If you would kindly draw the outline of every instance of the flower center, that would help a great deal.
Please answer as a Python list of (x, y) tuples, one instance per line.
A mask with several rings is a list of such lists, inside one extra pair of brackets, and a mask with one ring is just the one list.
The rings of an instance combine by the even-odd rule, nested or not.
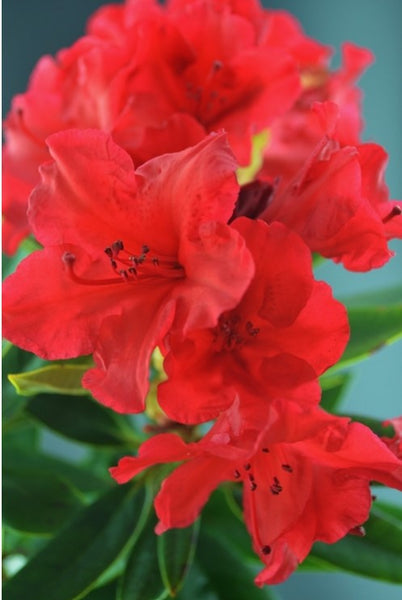
[(136, 254), (130, 251), (125, 249), (123, 242), (121, 240), (117, 240), (104, 250), (110, 261), (110, 265), (115, 275), (114, 277), (102, 279), (89, 279), (78, 276), (74, 270), (74, 266), (76, 259), (74, 254), (67, 252), (63, 255), (63, 260), (68, 270), (70, 277), (77, 283), (84, 285), (107, 285), (119, 283), (130, 283), (157, 278), (181, 279), (184, 275), (184, 270), (174, 257), (161, 256), (154, 255), (147, 244), (142, 245), (140, 253)]
[(231, 351), (238, 347), (243, 346), (246, 341), (256, 336), (260, 330), (254, 327), (252, 321), (245, 321), (237, 313), (223, 313), (219, 318), (217, 327), (214, 328), (213, 333), (213, 342), (217, 347), (218, 351), (227, 350)]
[[(271, 547), (259, 539), (259, 535), (258, 520), (255, 502), (255, 498), (258, 493), (266, 494), (266, 481), (261, 482), (257, 482), (254, 472), (254, 468), (257, 463), (253, 465), (250, 461), (235, 469), (233, 474), (235, 479), (242, 480), (244, 485), (247, 485), (252, 493), (249, 497), (251, 516), (253, 523), (253, 528), (260, 551), (263, 555), (267, 555), (271, 553)], [(278, 497), (284, 489), (277, 473), (276, 475), (273, 475), (269, 483), (268, 489), (273, 496)], [(288, 474), (293, 474), (293, 467), (287, 463), (281, 463), (277, 465), (284, 472)], [(265, 455), (267, 460), (272, 461), (270, 454), (269, 448), (263, 447), (259, 450)], [(260, 465), (260, 474), (261, 472), (261, 463)]]

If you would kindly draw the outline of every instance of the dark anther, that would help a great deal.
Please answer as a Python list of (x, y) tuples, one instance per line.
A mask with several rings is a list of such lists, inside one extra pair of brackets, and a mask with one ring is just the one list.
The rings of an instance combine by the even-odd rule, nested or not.
[(269, 453), (269, 449), (265, 447), (263, 449), (262, 447), (262, 452), (267, 453)]
[(148, 247), (145, 243), (143, 246), (142, 244), (142, 248), (141, 250), (143, 254), (147, 254), (150, 250), (149, 245)]
[(159, 259), (157, 257), (153, 257), (152, 260), (152, 264), (156, 266), (159, 266)]
[(113, 252), (111, 247), (106, 247), (104, 251), (110, 259), (111, 258), (113, 257)]
[(271, 553), (271, 547), (267, 545), (265, 545), (261, 548), (261, 552), (265, 555), (267, 555)]
[(373, 501), (377, 500), (377, 496), (373, 495), (371, 497), (372, 502)]
[(121, 270), (119, 271), (119, 275), (121, 275), (124, 280), (127, 280), (128, 278), (128, 274), (126, 270)]
[(67, 265), (70, 266), (72, 266), (76, 259), (75, 255), (74, 254), (69, 252), (65, 252), (62, 257), (63, 262)]
[(248, 476), (248, 477), (250, 481), (254, 481), (255, 479), (254, 475), (250, 473)]
[(292, 467), (288, 464), (282, 464), (281, 466), (283, 470), (288, 472), (290, 473), (294, 472), (293, 471)]
[(234, 472), (234, 476), (236, 479), (240, 478), (241, 475), (239, 471), (236, 469)]
[(398, 216), (400, 216), (402, 214), (402, 210), (399, 206), (395, 205), (394, 205), (392, 209), (388, 215), (384, 218), (382, 220), (383, 224), (385, 224), (395, 217)]
[(247, 333), (251, 336), (255, 336), (259, 333), (260, 329), (254, 327), (251, 321), (247, 321), (246, 324), (246, 329)]
[(250, 470), (251, 466), (251, 465), (252, 464), (248, 463), (244, 465), (244, 469), (247, 471)]
[(250, 489), (251, 491), (255, 491), (257, 489), (257, 485), (253, 480), (250, 484)]
[(116, 270), (117, 269), (117, 265), (116, 261), (112, 259), (111, 262), (111, 264), (112, 268)]
[(282, 490), (283, 490), (282, 486), (281, 486), (278, 478), (277, 477), (273, 477), (273, 484), (270, 486), (270, 490), (273, 495), (279, 495)]
[(137, 274), (137, 269), (136, 271), (135, 267), (131, 267), (129, 268), (128, 269), (128, 273), (129, 273), (134, 276)]
[(122, 241), (120, 240), (115, 240), (117, 241), (113, 242), (111, 248), (114, 253), (118, 253), (118, 252), (123, 250), (124, 249), (124, 245)]

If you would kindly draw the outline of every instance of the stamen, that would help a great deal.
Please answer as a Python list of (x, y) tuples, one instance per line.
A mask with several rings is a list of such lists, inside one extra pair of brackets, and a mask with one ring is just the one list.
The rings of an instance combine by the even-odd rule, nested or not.
[(284, 471), (291, 473), (293, 472), (293, 468), (288, 464), (282, 464), (281, 466)]
[(270, 490), (273, 495), (279, 495), (281, 491), (282, 493), (283, 488), (282, 487), (280, 484), (279, 480), (277, 477), (273, 477), (273, 483), (270, 487)]
[(271, 547), (267, 545), (265, 545), (261, 548), (261, 552), (265, 555), (267, 555), (271, 553)]
[(105, 279), (98, 279), (94, 280), (86, 279), (76, 275), (74, 271), (74, 264), (76, 260), (75, 255), (67, 251), (62, 257), (62, 259), (67, 268), (69, 275), (73, 281), (79, 284), (84, 285), (107, 285), (119, 283), (124, 283), (124, 279), (113, 278)]
[(269, 453), (269, 449), (265, 447), (263, 449), (262, 447), (262, 452), (265, 453)]
[(392, 209), (388, 215), (384, 218), (382, 220), (383, 224), (385, 224), (387, 223), (394, 218), (394, 217), (399, 216), (402, 214), (402, 210), (398, 205), (394, 205)]
[(251, 469), (251, 465), (252, 464), (248, 463), (244, 465), (244, 469), (247, 471)]
[(240, 478), (241, 475), (239, 471), (236, 469), (234, 472), (234, 476), (236, 479)]

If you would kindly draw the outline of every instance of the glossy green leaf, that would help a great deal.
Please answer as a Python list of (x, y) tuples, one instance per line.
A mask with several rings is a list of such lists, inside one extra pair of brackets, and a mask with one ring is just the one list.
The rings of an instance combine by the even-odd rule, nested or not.
[(175, 596), (183, 585), (185, 578), (193, 560), (197, 542), (199, 529), (199, 520), (186, 528), (177, 528), (166, 531), (163, 535), (158, 536), (157, 541), (157, 547), (159, 566), (163, 581), (171, 596)]
[(5, 444), (3, 451), (3, 462), (4, 468), (8, 468), (15, 469), (24, 468), (34, 471), (39, 471), (49, 478), (58, 477), (69, 486), (83, 493), (101, 492), (115, 484), (107, 471), (104, 472), (104, 477), (98, 477), (91, 471), (85, 467), (67, 462), (64, 460), (50, 456), (41, 452), (33, 451), (32, 447), (25, 446), (24, 448), (20, 447), (10, 446)]
[(16, 576), (9, 580), (4, 588), (4, 596), (9, 600), (19, 600), (26, 597), (29, 590), (29, 600), (72, 600), (80, 597), (87, 593), (101, 576), (119, 556), (133, 537), (137, 536), (143, 525), (143, 515), (145, 496), (144, 488), (127, 485), (114, 487), (92, 505), (84, 509), (25, 566)]
[(139, 441), (134, 432), (127, 417), (117, 413), (105, 407), (88, 397), (84, 396), (74, 396), (41, 394), (30, 399), (27, 404), (26, 409), (27, 413), (58, 433), (72, 439), (91, 444), (103, 446), (137, 447)]
[(115, 579), (109, 583), (96, 588), (89, 592), (89, 594), (82, 597), (83, 600), (115, 600), (117, 595), (117, 580)]
[(268, 586), (261, 588), (256, 587), (253, 581), (256, 573), (255, 569), (251, 568), (233, 548), (231, 542), (231, 532), (225, 529), (226, 543), (222, 537), (217, 538), (202, 528), (200, 534), (196, 557), (198, 563), (206, 576), (212, 588), (220, 600), (271, 600), (276, 597)]
[(315, 544), (311, 553), (313, 557), (318, 558), (323, 566), (335, 567), (342, 570), (394, 583), (402, 583), (402, 518), (398, 518), (398, 512), (387, 508), (387, 503), (382, 503), (373, 507), (369, 521), (365, 525), (366, 537), (347, 536), (335, 544), (331, 545), (320, 543)]
[(3, 471), (3, 514), (4, 522), (17, 530), (32, 533), (45, 534), (59, 530), (82, 506), (83, 502), (82, 497), (59, 476), (55, 474), (51, 477), (39, 469), (33, 469), (21, 463), (17, 466), (5, 465)]
[(344, 394), (351, 380), (351, 375), (347, 373), (340, 373), (330, 376), (323, 376), (321, 379), (322, 394), (321, 401), (321, 407), (326, 411), (334, 413), (340, 405)]
[[(250, 563), (260, 564), (258, 558), (253, 551), (251, 539), (243, 520), (242, 513), (239, 509), (237, 501), (233, 495), (234, 491), (230, 485), (226, 488), (222, 488), (215, 491), (212, 495), (202, 514), (202, 530), (215, 537), (221, 537), (223, 543), (228, 542), (232, 550), (241, 555), (243, 562), (246, 561)], [(229, 539), (227, 532), (231, 532)]]
[(158, 565), (157, 537), (154, 531), (157, 520), (153, 510), (148, 514), (148, 519), (129, 556), (125, 571), (120, 582), (118, 591), (117, 600), (161, 600), (167, 597), (168, 593), (162, 580)]
[(8, 375), (9, 380), (20, 395), (31, 396), (41, 393), (52, 393), (70, 395), (88, 395), (88, 391), (83, 388), (81, 384), (82, 377), (88, 369), (88, 365), (70, 364), (51, 364), (31, 371)]
[[(344, 302), (347, 307), (351, 330), (351, 336), (347, 347), (341, 359), (331, 370), (331, 372), (352, 364), (369, 356), (377, 351), (384, 346), (394, 342), (402, 337), (402, 293), (398, 301), (393, 304), (386, 301), (378, 305), (374, 306), (369, 304), (370, 300), (368, 294), (364, 303), (361, 295), (360, 298), (362, 305), (358, 306), (355, 298), (346, 299)], [(391, 295), (393, 299), (398, 296), (394, 289)], [(383, 295), (386, 297), (386, 290)]]

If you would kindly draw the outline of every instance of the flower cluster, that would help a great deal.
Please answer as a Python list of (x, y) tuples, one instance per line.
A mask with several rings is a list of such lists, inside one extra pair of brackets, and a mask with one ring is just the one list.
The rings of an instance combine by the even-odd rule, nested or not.
[[(364, 426), (327, 413), (320, 406), (319, 377), (341, 357), (349, 338), (348, 315), (327, 284), (314, 280), (311, 252), (342, 262), (349, 270), (364, 271), (383, 265), (392, 255), (386, 243), (390, 237), (402, 237), (402, 203), (389, 200), (383, 174), (387, 155), (379, 145), (361, 142), (360, 94), (354, 82), (371, 59), (368, 51), (345, 45), (343, 65), (337, 73), (329, 69), (329, 50), (306, 36), (290, 14), (262, 9), (257, 0), (170, 0), (164, 7), (152, 0), (127, 0), (124, 5), (106, 5), (91, 18), (86, 35), (55, 58), (45, 57), (37, 64), (26, 93), (16, 97), (5, 124), (4, 183), (4, 249), (11, 254), (29, 232), (44, 247), (26, 258), (4, 284), (4, 335), (15, 344), (50, 360), (93, 354), (94, 366), (86, 372), (82, 383), (98, 401), (121, 413), (140, 413), (146, 408), (151, 357), (156, 348), (163, 354), (166, 378), (157, 388), (161, 430), (142, 445), (136, 457), (125, 457), (110, 472), (120, 484), (158, 463), (181, 463), (165, 480), (155, 500), (158, 534), (172, 527), (184, 527), (195, 521), (213, 489), (223, 481), (242, 482), (245, 520), (264, 568), (255, 580), (258, 585), (283, 581), (308, 554), (314, 541), (335, 542), (367, 521), (371, 502), (369, 484), (372, 479), (402, 490), (402, 462), (397, 438), (384, 442)], [(260, 161), (247, 182), (238, 183), (237, 169), (250, 163), (255, 135), (268, 130), (268, 141)], [(187, 436), (172, 432), (179, 423)]]

